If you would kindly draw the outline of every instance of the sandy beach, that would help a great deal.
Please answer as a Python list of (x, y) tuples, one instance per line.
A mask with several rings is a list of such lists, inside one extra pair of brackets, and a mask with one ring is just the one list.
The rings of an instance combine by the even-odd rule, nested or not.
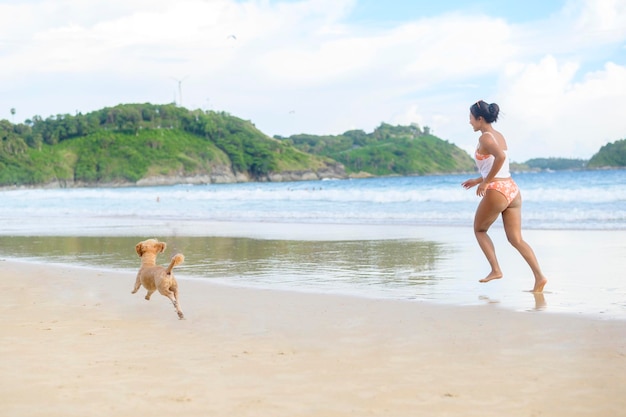
[(619, 416), (626, 408), (626, 321), (600, 320), (555, 314), (513, 312), (490, 306), (459, 306), (229, 287), (195, 280), (181, 280), (181, 304), (188, 319), (179, 322), (170, 303), (158, 294), (148, 303), (141, 294), (130, 295), (134, 276), (128, 273), (3, 260), (1, 285), (4, 296), (0, 329), (0, 399), (2, 416), (209, 416), (495, 416)]

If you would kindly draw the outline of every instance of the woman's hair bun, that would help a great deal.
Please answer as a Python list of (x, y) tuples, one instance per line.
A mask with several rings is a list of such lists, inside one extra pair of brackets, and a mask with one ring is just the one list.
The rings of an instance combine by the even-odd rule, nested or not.
[(497, 121), (498, 116), (500, 111), (499, 107), (496, 103), (492, 103), (488, 105), (489, 118), (493, 120), (485, 120), (491, 123)]
[(492, 103), (488, 105), (487, 110), (488, 110), (487, 114), (484, 114), (483, 117), (484, 117), (486, 122), (491, 123), (496, 122), (498, 118), (499, 112), (500, 111), (499, 107), (496, 103)]

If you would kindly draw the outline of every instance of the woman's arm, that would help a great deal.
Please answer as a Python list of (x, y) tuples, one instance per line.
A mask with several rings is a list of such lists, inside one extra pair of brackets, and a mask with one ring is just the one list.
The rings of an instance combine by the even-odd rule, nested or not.
[(482, 177), (478, 177), (478, 178), (469, 179), (462, 183), (462, 185), (465, 189), (469, 189), (479, 184), (483, 181), (483, 178)]

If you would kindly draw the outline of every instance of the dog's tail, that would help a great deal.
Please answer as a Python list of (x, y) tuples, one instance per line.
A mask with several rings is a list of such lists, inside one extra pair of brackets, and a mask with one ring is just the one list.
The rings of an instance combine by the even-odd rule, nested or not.
[(166, 271), (167, 275), (170, 275), (174, 267), (184, 262), (184, 255), (179, 253), (173, 256), (169, 265)]

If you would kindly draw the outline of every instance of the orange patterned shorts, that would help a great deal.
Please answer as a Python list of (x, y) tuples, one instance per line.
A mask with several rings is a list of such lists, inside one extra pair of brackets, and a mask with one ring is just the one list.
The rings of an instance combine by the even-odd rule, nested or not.
[(507, 179), (497, 180), (489, 183), (486, 188), (487, 190), (492, 189), (499, 192), (504, 195), (507, 200), (508, 204), (509, 204), (516, 198), (520, 191), (517, 185), (511, 177)]

